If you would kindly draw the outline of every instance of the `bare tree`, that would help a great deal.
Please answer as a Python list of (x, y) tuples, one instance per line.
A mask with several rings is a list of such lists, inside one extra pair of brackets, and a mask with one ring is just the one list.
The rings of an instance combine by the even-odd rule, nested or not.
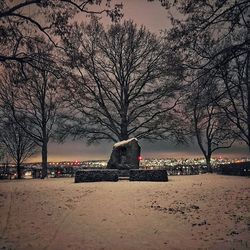
[(143, 27), (138, 28), (131, 22), (125, 22), (121, 24), (114, 24), (106, 31), (100, 23), (95, 19), (88, 25), (75, 25), (69, 28), (67, 33), (63, 35), (64, 44), (68, 58), (68, 66), (73, 69), (72, 80), (66, 83), (66, 98), (72, 114), (69, 124), (71, 128), (71, 134), (87, 138), (89, 143), (101, 140), (110, 140), (114, 141), (125, 140), (132, 136), (147, 139), (162, 139), (174, 134), (177, 130), (175, 112), (178, 101), (179, 80), (183, 69), (176, 67), (178, 54), (167, 51), (164, 41), (149, 32)]
[(6, 174), (9, 174), (9, 170), (11, 170), (9, 168), (10, 158), (5, 146), (1, 143), (0, 144), (0, 163), (2, 167), (2, 172)]
[(112, 8), (109, 4), (106, 4), (106, 8), (102, 9), (94, 10), (90, 8), (93, 4), (97, 6), (103, 1), (99, 0), (61, 0), (57, 1), (49, 0), (34, 0), (20, 1), (2, 0), (0, 3), (0, 44), (1, 48), (0, 55), (0, 63), (8, 62), (12, 61), (20, 63), (25, 63), (32, 64), (37, 55), (34, 53), (27, 53), (30, 52), (27, 48), (33, 41), (37, 35), (42, 35), (55, 46), (58, 46), (58, 39), (55, 38), (54, 32), (57, 25), (61, 26), (66, 25), (73, 16), (78, 13), (95, 14), (99, 14), (106, 12), (114, 21), (122, 17), (121, 9), (122, 5), (115, 4)]
[[(175, 7), (181, 14), (182, 20), (172, 17), (173, 27), (169, 34), (168, 38), (172, 41), (172, 47), (180, 52), (182, 56), (182, 62), (185, 67), (186, 80), (193, 82), (197, 82), (201, 78), (205, 77), (210, 78), (214, 78), (218, 87), (219, 94), (215, 97), (216, 101), (232, 124), (234, 124), (233, 128), (239, 139), (247, 144), (249, 148), (250, 132), (250, 109), (249, 92), (250, 88), (249, 77), (249, 62), (250, 48), (249, 44), (250, 38), (250, 3), (246, 0), (228, 0), (222, 1), (218, 0), (212, 1), (208, 0), (188, 1), (179, 0), (174, 2), (168, 1), (162, 1), (166, 8)], [(195, 74), (196, 78), (192, 77)]]
[[(172, 17), (173, 28), (170, 32), (171, 38), (175, 40), (174, 46), (181, 48), (191, 55), (196, 55), (196, 63), (202, 59), (200, 66), (208, 68), (210, 63), (213, 69), (217, 60), (217, 65), (229, 61), (236, 56), (240, 54), (246, 54), (249, 50), (249, 36), (250, 22), (249, 15), (250, 5), (248, 0), (217, 0), (213, 1), (207, 0), (202, 0), (194, 1), (190, 0), (168, 1), (163, 1), (167, 8), (173, 7), (182, 14), (180, 19)], [(211, 39), (213, 43), (206, 47), (205, 45), (207, 37)]]
[(188, 104), (187, 105), (188, 114), (191, 119), (191, 129), (197, 140), (197, 142), (206, 160), (207, 167), (209, 172), (212, 172), (211, 159), (213, 153), (218, 150), (223, 149), (230, 148), (234, 142), (235, 138), (230, 120), (228, 120), (223, 111), (217, 104), (215, 96), (217, 95), (216, 86), (213, 77), (205, 80), (204, 78), (199, 80), (199, 83), (192, 87), (192, 91), (190, 91)]
[[(46, 64), (43, 68), (36, 68), (26, 65), (22, 69), (25, 73), (26, 78), (19, 78), (20, 75), (14, 70), (11, 75), (6, 75), (1, 78), (1, 96), (10, 109), (16, 121), (29, 137), (33, 139), (37, 145), (41, 148), (42, 154), (42, 166), (43, 170), (42, 176), (43, 178), (47, 176), (47, 148), (49, 140), (53, 135), (55, 126), (59, 116), (58, 114), (62, 108), (62, 104), (60, 95), (61, 78), (57, 79), (54, 74), (51, 73)], [(37, 54), (41, 54), (39, 65), (43, 65), (43, 58), (45, 57), (52, 56), (52, 48), (45, 44), (41, 47), (37, 46), (36, 50)], [(19, 120), (19, 117), (24, 117), (24, 119)], [(33, 129), (28, 129), (31, 125)]]
[[(15, 162), (17, 170), (17, 175), (18, 179), (20, 179), (22, 174), (21, 171), (21, 166), (24, 161), (37, 152), (37, 145), (17, 123), (14, 118), (8, 117), (2, 117), (1, 125), (0, 130), (1, 128), (1, 132), (0, 143), (2, 144), (6, 151), (14, 162)], [(32, 126), (30, 125), (25, 129), (31, 131), (32, 131)]]
[(220, 83), (222, 91), (220, 97), (217, 101), (218, 105), (223, 109), (227, 117), (234, 126), (235, 127), (234, 131), (236, 135), (240, 140), (246, 142), (250, 151), (250, 52), (246, 55), (242, 55), (241, 57), (237, 57), (225, 66), (220, 67), (218, 75), (218, 82)]

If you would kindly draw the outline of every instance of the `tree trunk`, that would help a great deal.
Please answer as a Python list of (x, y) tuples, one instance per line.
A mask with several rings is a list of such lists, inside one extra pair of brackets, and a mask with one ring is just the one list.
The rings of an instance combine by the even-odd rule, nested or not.
[(17, 178), (20, 179), (21, 179), (22, 176), (21, 171), (21, 166), (20, 161), (17, 161), (16, 170), (17, 168)]
[(128, 138), (128, 132), (127, 121), (123, 120), (121, 126), (121, 133), (120, 138), (121, 136), (120, 140), (122, 141), (123, 140), (127, 140)]
[(210, 173), (214, 172), (212, 171), (211, 158), (211, 154), (207, 154), (206, 157), (206, 159), (207, 171)]
[(47, 178), (47, 142), (43, 142), (42, 149), (42, 178), (43, 180), (46, 176)]
[(248, 124), (247, 131), (247, 136), (248, 136), (247, 140), (249, 152), (250, 154), (250, 78), (249, 80), (250, 74), (250, 50), (247, 55), (246, 72), (246, 77), (247, 93), (247, 120)]

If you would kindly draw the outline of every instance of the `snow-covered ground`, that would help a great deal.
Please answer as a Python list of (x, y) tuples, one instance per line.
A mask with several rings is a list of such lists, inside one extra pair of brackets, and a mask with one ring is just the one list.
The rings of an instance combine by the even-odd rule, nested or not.
[(80, 249), (133, 250), (137, 249), (141, 250), (182, 249), (249, 249), (250, 245), (250, 178), (213, 175), (206, 174), (197, 176), (170, 176), (170, 181), (160, 183), (119, 181), (121, 182), (83, 183), (75, 184), (73, 179), (61, 179), (0, 181), (0, 249)]

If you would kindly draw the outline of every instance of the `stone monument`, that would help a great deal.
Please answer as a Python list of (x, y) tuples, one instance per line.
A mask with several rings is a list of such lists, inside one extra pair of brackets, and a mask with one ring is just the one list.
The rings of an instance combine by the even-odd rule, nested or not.
[(113, 145), (113, 149), (109, 160), (107, 166), (108, 169), (128, 170), (133, 169), (139, 169), (140, 155), (141, 149), (136, 138), (132, 138), (130, 139), (118, 142)]
[(126, 179), (130, 181), (168, 181), (168, 175), (166, 169), (155, 169), (151, 170), (139, 169), (140, 158), (141, 149), (136, 138), (132, 138), (127, 140), (121, 141), (113, 145), (113, 149), (109, 160), (106, 169), (92, 169), (80, 170), (76, 172), (75, 179), (76, 183), (84, 182), (105, 181), (117, 181), (120, 179)]

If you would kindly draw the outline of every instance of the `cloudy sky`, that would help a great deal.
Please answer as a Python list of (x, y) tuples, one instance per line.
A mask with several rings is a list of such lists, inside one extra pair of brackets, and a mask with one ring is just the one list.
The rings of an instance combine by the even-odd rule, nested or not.
[[(139, 25), (144, 25), (151, 31), (159, 34), (161, 30), (168, 28), (170, 24), (168, 17), (168, 12), (161, 6), (159, 1), (152, 2), (148, 2), (145, 0), (123, 0), (124, 19), (131, 19)], [(48, 160), (51, 161), (80, 160), (89, 160), (108, 159), (112, 148), (112, 143), (102, 143), (95, 145), (88, 146), (82, 141), (72, 141), (68, 140), (63, 144), (59, 144), (52, 142), (49, 145), (49, 151)], [(186, 157), (190, 158), (202, 156), (195, 140), (188, 145), (176, 145), (172, 142), (165, 141), (154, 143), (149, 143), (144, 141), (140, 141), (142, 148), (142, 154), (143, 158), (165, 158), (172, 157), (181, 158)], [(235, 157), (241, 157), (249, 155), (245, 145), (240, 145), (229, 150), (217, 152), (216, 156)], [(108, 18), (104, 16), (101, 21), (107, 25), (111, 23)], [(32, 158), (31, 161), (41, 161), (40, 155)], [(80, 15), (78, 19), (86, 20), (85, 15)], [(119, 3), (122, 1), (111, 1)]]

